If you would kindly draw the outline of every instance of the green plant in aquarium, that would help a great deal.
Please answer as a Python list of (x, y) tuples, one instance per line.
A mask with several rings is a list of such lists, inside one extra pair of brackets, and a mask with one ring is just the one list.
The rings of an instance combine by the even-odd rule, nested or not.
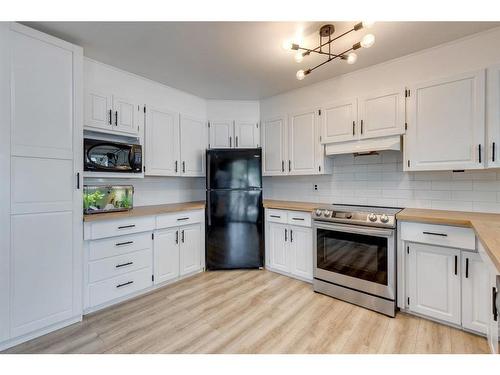
[(97, 202), (103, 198), (104, 196), (105, 195), (98, 190), (91, 194), (86, 193), (83, 195), (84, 203), (83, 201), (84, 209), (88, 209), (92, 206), (96, 206)]
[(131, 198), (128, 195), (124, 197), (121, 202), (121, 206), (124, 208), (130, 208), (132, 204)]

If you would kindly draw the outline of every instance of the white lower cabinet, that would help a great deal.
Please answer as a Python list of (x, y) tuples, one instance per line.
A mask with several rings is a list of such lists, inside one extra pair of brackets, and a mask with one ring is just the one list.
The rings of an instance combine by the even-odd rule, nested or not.
[(460, 281), (460, 250), (435, 246), (431, 245), (411, 243), (407, 245), (409, 258), (408, 256), (409, 310), (437, 319), (455, 324), (460, 324), (461, 320)]
[(486, 334), (489, 315), (489, 270), (477, 253), (462, 252), (462, 326), (467, 329)]
[(156, 231), (154, 238), (154, 267), (155, 283), (157, 284), (176, 279), (179, 275), (179, 233), (178, 228), (169, 228)]
[(180, 275), (183, 276), (199, 271), (202, 267), (201, 262), (201, 233), (202, 235), (201, 225), (199, 223), (186, 226), (180, 228)]
[[(307, 281), (311, 281), (313, 277), (313, 246), (311, 222), (309, 213), (297, 213), (292, 211), (270, 210), (266, 210), (266, 266), (269, 270), (281, 273)], [(300, 219), (301, 225), (294, 225), (297, 220), (293, 219)]]

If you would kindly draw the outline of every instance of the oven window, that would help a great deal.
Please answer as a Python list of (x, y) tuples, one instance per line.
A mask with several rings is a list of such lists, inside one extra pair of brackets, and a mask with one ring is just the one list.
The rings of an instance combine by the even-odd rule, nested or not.
[(379, 237), (328, 230), (317, 228), (317, 267), (323, 270), (337, 273), (380, 284), (387, 285), (388, 281), (388, 239), (384, 237)]

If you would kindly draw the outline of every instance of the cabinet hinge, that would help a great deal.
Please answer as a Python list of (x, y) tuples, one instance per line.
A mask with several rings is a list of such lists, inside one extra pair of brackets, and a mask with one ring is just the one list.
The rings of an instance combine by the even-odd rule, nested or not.
[(410, 305), (410, 299), (408, 296), (407, 301), (407, 305)]
[(146, 171), (146, 167), (144, 165), (143, 167), (143, 171), (145, 172)]
[(319, 168), (319, 172), (321, 172), (321, 166), (317, 167)]
[(408, 128), (408, 125), (405, 121), (405, 130), (409, 129)]
[(210, 121), (208, 121), (208, 128), (210, 128)]
[(322, 136), (319, 136), (319, 140), (321, 143), (322, 139)]
[(152, 280), (154, 283), (154, 275), (152, 275)]
[(208, 145), (208, 149), (212, 148), (211, 147), (210, 142)]
[(407, 166), (410, 167), (410, 160), (407, 161)]
[(321, 109), (318, 110), (318, 115), (321, 116)]
[(154, 240), (154, 233), (152, 233), (151, 238), (152, 236), (152, 240)]
[(259, 126), (259, 123), (256, 123), (256, 128), (260, 127)]
[(407, 254), (409, 254), (409, 246), (407, 246)]
[(146, 113), (146, 106), (144, 106), (144, 113)]

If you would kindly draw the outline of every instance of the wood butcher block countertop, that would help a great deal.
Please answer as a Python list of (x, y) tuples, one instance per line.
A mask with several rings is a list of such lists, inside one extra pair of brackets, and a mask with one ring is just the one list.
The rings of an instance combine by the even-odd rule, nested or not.
[(483, 213), (475, 212), (448, 211), (442, 210), (422, 209), (406, 208), (397, 214), (397, 219), (401, 221), (407, 221), (446, 225), (469, 227), (473, 229), (500, 274), (500, 214)]
[(329, 205), (324, 204), (309, 202), (287, 201), (277, 200), (273, 200), (265, 199), (263, 202), (263, 206), (266, 208), (279, 209), (297, 211), (312, 212), (316, 208)]
[(150, 216), (168, 213), (201, 209), (205, 209), (205, 201), (196, 201), (190, 202), (169, 204), (145, 206), (134, 207), (131, 211), (114, 212), (84, 215), (83, 222), (90, 222), (114, 219), (118, 219), (143, 216)]

